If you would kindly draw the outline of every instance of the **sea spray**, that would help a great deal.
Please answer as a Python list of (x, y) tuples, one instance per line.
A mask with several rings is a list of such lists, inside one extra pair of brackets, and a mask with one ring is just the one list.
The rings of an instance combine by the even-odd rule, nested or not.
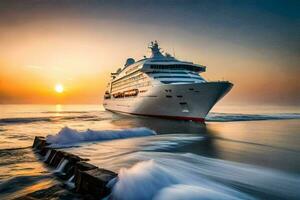
[[(178, 181), (171, 176), (162, 169), (154, 161), (151, 160), (147, 161), (140, 162), (128, 169), (124, 168), (120, 170), (118, 175), (118, 179), (113, 188), (113, 199), (130, 199), (134, 200), (143, 199), (147, 200), (148, 199), (153, 199), (157, 191), (162, 188), (178, 183)], [(125, 196), (125, 191), (133, 191), (129, 193), (128, 192)]]
[(46, 138), (47, 142), (51, 143), (53, 145), (51, 146), (60, 145), (64, 145), (78, 143), (83, 142), (96, 141), (109, 140), (118, 139), (122, 139), (134, 137), (141, 137), (145, 136), (156, 135), (156, 132), (147, 128), (136, 128), (120, 130), (114, 130), (96, 131), (89, 129), (86, 130), (81, 132), (67, 127), (63, 127), (56, 135), (48, 135)]

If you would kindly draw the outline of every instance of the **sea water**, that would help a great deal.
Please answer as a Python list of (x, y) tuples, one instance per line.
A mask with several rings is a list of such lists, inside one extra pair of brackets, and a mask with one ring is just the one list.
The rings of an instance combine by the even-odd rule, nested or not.
[[(300, 199), (300, 111), (298, 107), (261, 106), (233, 106), (217, 107), (208, 115), (206, 124), (184, 121), (180, 121), (116, 114), (104, 111), (100, 105), (1, 105), (0, 124), (0, 199), (11, 199), (37, 191), (51, 195), (51, 188), (60, 183), (53, 177), (53, 172), (42, 164), (43, 159), (36, 156), (30, 147), (36, 135), (45, 136), (52, 145), (85, 158), (89, 158), (92, 164), (117, 172), (119, 176), (108, 184), (112, 189), (111, 197), (115, 199)], [(73, 199), (76, 195), (66, 191), (60, 191), (60, 199)]]

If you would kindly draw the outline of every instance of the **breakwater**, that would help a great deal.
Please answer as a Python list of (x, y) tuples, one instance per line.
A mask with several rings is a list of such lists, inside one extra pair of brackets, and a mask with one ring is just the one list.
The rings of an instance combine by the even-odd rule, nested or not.
[(111, 180), (117, 177), (116, 173), (112, 171), (98, 167), (88, 163), (88, 159), (84, 159), (80, 157), (73, 154), (62, 151), (61, 150), (49, 147), (50, 143), (47, 143), (45, 137), (36, 136), (33, 143), (32, 147), (35, 151), (38, 154), (42, 157), (42, 161), (50, 167), (54, 169), (53, 173), (61, 179), (66, 181), (65, 182), (71, 190), (84, 196), (85, 199), (100, 199), (105, 197), (110, 194), (111, 190), (107, 185)]

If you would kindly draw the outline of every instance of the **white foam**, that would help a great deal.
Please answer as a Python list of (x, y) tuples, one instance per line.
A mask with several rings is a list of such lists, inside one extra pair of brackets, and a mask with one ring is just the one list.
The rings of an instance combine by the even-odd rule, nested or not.
[(154, 135), (156, 134), (156, 132), (147, 128), (136, 128), (120, 130), (112, 130), (96, 131), (88, 129), (88, 130), (81, 132), (67, 127), (63, 127), (56, 135), (48, 135), (46, 138), (47, 142), (51, 143), (52, 144), (58, 144), (62, 145), (78, 143), (80, 142), (97, 141), (107, 140), (120, 139), (135, 137), (138, 137)]
[(236, 200), (240, 199), (240, 198), (230, 195), (214, 190), (202, 187), (201, 186), (191, 185), (177, 184), (179, 185), (173, 185), (169, 187), (163, 189), (155, 196), (154, 200), (197, 200), (201, 199), (210, 200)]
[[(121, 169), (118, 175), (118, 179), (113, 189), (113, 199), (129, 199), (133, 200), (144, 199), (152, 199), (160, 188), (163, 188), (177, 183), (176, 179), (171, 176), (163, 171), (156, 163), (150, 160), (151, 161), (146, 161), (138, 163), (131, 168), (128, 169), (124, 168)], [(131, 191), (125, 195), (125, 191)]]
[[(186, 171), (181, 171), (177, 169), (167, 168), (159, 164), (152, 160), (140, 162), (128, 169), (124, 168), (121, 169), (118, 175), (118, 179), (113, 187), (112, 194), (112, 199), (116, 199), (120, 200), (125, 199), (137, 200), (142, 199), (147, 200), (154, 199), (158, 200), (165, 199), (199, 199), (199, 198), (215, 200), (220, 199), (253, 199), (253, 198), (236, 190), (230, 188), (213, 182), (207, 179), (201, 179), (193, 174)], [(171, 161), (168, 165), (172, 165)]]
[[(139, 152), (134, 154), (136, 159), (141, 161), (130, 168), (122, 168), (119, 172), (118, 178), (108, 184), (112, 189), (112, 199), (147, 199), (153, 199), (157, 200), (166, 199), (211, 199), (251, 199), (260, 198), (266, 194), (279, 199), (285, 198), (292, 199), (297, 199), (300, 195), (299, 187), (300, 183), (299, 175), (294, 174), (290, 174), (275, 170), (252, 165), (210, 158), (189, 153), (185, 153), (181, 154), (177, 153), (157, 152)], [(240, 191), (249, 191), (248, 194)], [(257, 196), (255, 197), (249, 196), (249, 194)]]

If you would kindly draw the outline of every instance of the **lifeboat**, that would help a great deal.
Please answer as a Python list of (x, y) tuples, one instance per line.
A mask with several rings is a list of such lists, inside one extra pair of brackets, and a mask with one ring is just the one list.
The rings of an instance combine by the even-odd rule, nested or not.
[(137, 96), (139, 91), (137, 90), (139, 89), (134, 89), (126, 91), (124, 93), (125, 98), (126, 97)]

